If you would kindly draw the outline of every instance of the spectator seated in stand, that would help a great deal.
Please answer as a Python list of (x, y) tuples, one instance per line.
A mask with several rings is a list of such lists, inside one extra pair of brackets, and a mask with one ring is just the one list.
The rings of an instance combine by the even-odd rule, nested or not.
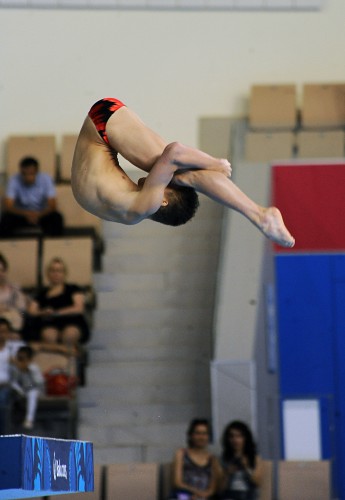
[(19, 332), (23, 325), (23, 316), (27, 305), (27, 301), (26, 297), (19, 287), (8, 281), (7, 277), (8, 267), (8, 263), (4, 255), (0, 254), (0, 317), (5, 318), (9, 321), (12, 330)]
[(257, 454), (257, 449), (251, 431), (247, 425), (240, 421), (232, 421), (224, 430), (222, 441), (222, 449), (221, 462), (223, 471), (222, 490), (220, 497), (223, 500), (255, 500), (259, 499), (258, 490), (263, 475), (262, 462), (260, 458)]
[(39, 171), (39, 162), (34, 158), (30, 157), (26, 157), (20, 161), (19, 172), (11, 177), (7, 184), (4, 200), (3, 212), (0, 223), (0, 236), (8, 237), (13, 235), (20, 229), (26, 228), (39, 230), (48, 235), (54, 236), (61, 235), (63, 231), (63, 219), (61, 214), (57, 211), (56, 204), (56, 191), (54, 183), (50, 175)]
[(77, 284), (66, 283), (67, 269), (63, 259), (56, 257), (49, 262), (47, 269), (48, 286), (43, 288), (34, 298), (29, 304), (27, 312), (27, 318), (24, 333), (25, 338), (33, 342), (32, 345), (36, 350), (44, 349), (53, 350), (64, 353), (78, 353), (79, 346), (87, 341), (90, 336), (89, 326), (85, 317), (85, 298), (82, 290)]
[(174, 488), (168, 499), (181, 499), (185, 500), (208, 499), (214, 499), (216, 493), (220, 467), (217, 458), (209, 452), (208, 447), (210, 439), (210, 429), (209, 422), (205, 419), (194, 419), (190, 424), (187, 434), (187, 448), (181, 448), (177, 450), (174, 458), (173, 477)]
[(44, 389), (44, 378), (37, 364), (33, 363), (34, 351), (30, 346), (23, 346), (18, 349), (17, 354), (11, 366), (11, 387), (17, 396), (21, 398), (26, 398), (26, 412), (23, 428), (29, 430), (33, 428), (35, 419), (39, 396), (41, 395)]

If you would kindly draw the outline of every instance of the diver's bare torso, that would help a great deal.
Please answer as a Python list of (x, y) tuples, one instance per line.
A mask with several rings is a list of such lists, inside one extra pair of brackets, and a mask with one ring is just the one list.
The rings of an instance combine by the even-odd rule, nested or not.
[(138, 185), (133, 182), (116, 161), (109, 148), (99, 135), (91, 119), (87, 116), (81, 129), (75, 150), (72, 167), (71, 185), (75, 198), (84, 209), (103, 219), (126, 224), (135, 224), (144, 218), (130, 211), (131, 202), (138, 191)]

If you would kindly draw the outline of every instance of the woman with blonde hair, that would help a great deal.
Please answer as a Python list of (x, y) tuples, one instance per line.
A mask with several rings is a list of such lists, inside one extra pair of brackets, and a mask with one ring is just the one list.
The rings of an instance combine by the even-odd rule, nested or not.
[(67, 272), (67, 268), (64, 261), (60, 257), (55, 257), (48, 263), (47, 270), (48, 286), (44, 287), (29, 304), (28, 311), (29, 316), (32, 321), (32, 326), (38, 329), (42, 342), (47, 344), (60, 343), (71, 347), (75, 346), (79, 343), (85, 343), (89, 338), (90, 334), (88, 325), (85, 316), (85, 300), (84, 293), (78, 285), (66, 282)]

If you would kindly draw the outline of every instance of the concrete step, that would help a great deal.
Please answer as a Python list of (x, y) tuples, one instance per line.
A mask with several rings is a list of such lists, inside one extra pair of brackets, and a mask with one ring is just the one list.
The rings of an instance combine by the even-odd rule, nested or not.
[[(168, 445), (163, 446), (157, 445), (151, 445), (145, 444), (138, 446), (122, 446), (102, 447), (94, 444), (93, 450), (94, 454), (94, 462), (97, 463), (107, 465), (115, 463), (139, 463), (143, 462), (152, 463), (163, 463), (172, 461), (175, 450), (174, 446)], [(80, 439), (88, 440), (87, 433), (84, 437), (80, 437)]]
[[(134, 243), (132, 239), (124, 238), (115, 238), (107, 240), (107, 251), (106, 255), (111, 258), (115, 257), (120, 259), (132, 255), (139, 257), (146, 255), (158, 255), (164, 260), (172, 255), (182, 254), (183, 255), (195, 255), (205, 253), (214, 253), (219, 251), (219, 243), (218, 238), (212, 238), (212, 228), (208, 228), (207, 238), (203, 232), (193, 233), (188, 232), (188, 239), (184, 233), (176, 234), (171, 238), (161, 238), (159, 233), (154, 237), (149, 238), (145, 237), (140, 241), (140, 245)], [(217, 227), (215, 227), (214, 232), (217, 232)]]
[(126, 329), (104, 329), (106, 330), (95, 329), (92, 335), (92, 339), (88, 347), (91, 354), (95, 351), (100, 350), (122, 348), (138, 348), (161, 347), (169, 346), (176, 347), (180, 346), (193, 347), (201, 342), (205, 335), (209, 334), (209, 331), (204, 328), (198, 331), (194, 330), (190, 330), (186, 331), (181, 329), (176, 329), (174, 325), (159, 327), (157, 326), (148, 328), (143, 326), (134, 327)]
[(175, 360), (180, 361), (189, 362), (199, 356), (207, 355), (207, 350), (201, 345), (196, 349), (194, 345), (184, 346), (178, 346), (166, 345), (167, 346), (131, 347), (109, 347), (106, 349), (90, 350), (90, 354), (89, 358), (91, 364), (125, 361), (129, 362), (138, 360), (154, 362), (163, 361), (171, 361)]
[(112, 385), (96, 386), (92, 385), (79, 388), (78, 393), (79, 407), (102, 405), (106, 408), (113, 408), (117, 405), (128, 404), (170, 404), (174, 403), (179, 404), (187, 404), (195, 401), (195, 385), (187, 380), (180, 386), (150, 385), (144, 387), (137, 385), (131, 385), (130, 388), (121, 385), (117, 386)]
[(199, 195), (200, 205), (196, 215), (188, 224), (173, 228), (147, 220), (142, 221), (140, 224), (133, 226), (128, 226), (120, 224), (116, 224), (105, 221), (103, 223), (103, 235), (106, 240), (113, 238), (137, 239), (161, 235), (161, 238), (174, 237), (182, 234), (188, 237), (188, 235), (204, 233), (205, 227), (214, 226), (215, 222), (219, 227), (219, 222), (222, 218), (224, 212), (223, 208), (207, 198), (203, 195)]
[(123, 426), (127, 425), (134, 426), (146, 424), (169, 423), (184, 423), (195, 417), (197, 412), (196, 405), (192, 403), (178, 404), (168, 403), (162, 404), (139, 404), (135, 403), (131, 404), (117, 404), (115, 401), (113, 409), (102, 405), (91, 407), (81, 407), (79, 416), (81, 425), (91, 425), (95, 422), (101, 426), (115, 426), (113, 425)]
[[(115, 463), (136, 463), (145, 462), (146, 450), (146, 446), (113, 446), (103, 447), (99, 446), (94, 443), (93, 447), (94, 463), (96, 464), (109, 465)], [(81, 428), (79, 432), (79, 439), (88, 441), (88, 429)]]
[(196, 363), (180, 361), (175, 360), (171, 362), (167, 361), (156, 361), (153, 363), (150, 361), (130, 361), (104, 362), (90, 365), (88, 368), (88, 380), (92, 381), (92, 387), (100, 386), (127, 387), (129, 391), (133, 385), (144, 387), (153, 385), (160, 386), (164, 384), (167, 388), (184, 384), (186, 380), (194, 383), (196, 379)]
[(117, 289), (113, 291), (102, 292), (98, 292), (97, 299), (98, 312), (101, 314), (103, 310), (110, 310), (114, 311), (126, 309), (159, 308), (163, 307), (185, 309), (189, 307), (194, 308), (196, 304), (202, 305), (203, 304), (207, 307), (210, 297), (213, 297), (213, 290), (199, 288), (195, 285), (194, 290), (189, 289), (185, 290), (179, 290), (175, 288), (166, 288), (152, 290), (138, 291)]
[[(200, 253), (194, 252), (189, 254), (171, 253), (167, 252), (165, 256), (158, 253), (139, 255), (129, 255), (123, 256), (116, 261), (116, 270), (120, 273), (137, 273), (144, 272), (145, 274), (149, 273), (166, 272), (170, 269), (178, 269), (187, 276), (191, 271), (193, 273), (203, 269), (207, 269), (211, 272), (216, 269), (218, 261), (218, 250), (213, 253), (204, 252)], [(103, 261), (103, 271), (106, 273), (114, 273), (114, 261), (115, 257), (112, 255), (105, 254)]]
[(166, 424), (155, 424), (137, 425), (133, 426), (129, 425), (125, 426), (113, 425), (114, 426), (91, 425), (81, 424), (79, 427), (79, 437), (81, 440), (83, 436), (87, 435), (89, 440), (99, 447), (127, 446), (139, 446), (149, 444), (168, 445), (173, 447), (177, 447), (185, 442), (186, 423), (170, 423)]
[(178, 270), (170, 269), (163, 273), (156, 272), (146, 273), (144, 269), (140, 272), (122, 273), (118, 272), (114, 273), (94, 273), (93, 278), (93, 286), (97, 292), (104, 292), (116, 290), (127, 291), (144, 291), (145, 293), (149, 290), (163, 290), (168, 289), (187, 290), (194, 291), (196, 288), (209, 290), (211, 281), (214, 287), (214, 275), (208, 270), (199, 269), (198, 271), (188, 273), (188, 279), (186, 279), (186, 273)]
[(193, 307), (186, 308), (182, 307), (177, 311), (175, 307), (166, 306), (158, 308), (156, 307), (138, 308), (125, 308), (117, 310), (96, 310), (94, 316), (94, 328), (102, 330), (112, 329), (112, 331), (130, 329), (134, 327), (151, 328), (162, 328), (168, 325), (174, 325), (175, 329), (181, 329), (186, 332), (191, 331), (199, 331), (207, 328), (209, 332), (212, 330), (213, 318), (212, 299), (208, 305), (203, 304), (201, 305), (197, 304)]

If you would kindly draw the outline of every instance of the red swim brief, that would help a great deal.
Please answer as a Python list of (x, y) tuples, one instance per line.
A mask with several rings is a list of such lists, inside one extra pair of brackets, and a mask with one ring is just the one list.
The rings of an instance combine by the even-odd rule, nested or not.
[(113, 98), (103, 98), (95, 103), (91, 108), (88, 114), (92, 120), (99, 134), (104, 141), (109, 145), (109, 141), (106, 132), (106, 126), (107, 122), (112, 114), (125, 105), (120, 100)]

